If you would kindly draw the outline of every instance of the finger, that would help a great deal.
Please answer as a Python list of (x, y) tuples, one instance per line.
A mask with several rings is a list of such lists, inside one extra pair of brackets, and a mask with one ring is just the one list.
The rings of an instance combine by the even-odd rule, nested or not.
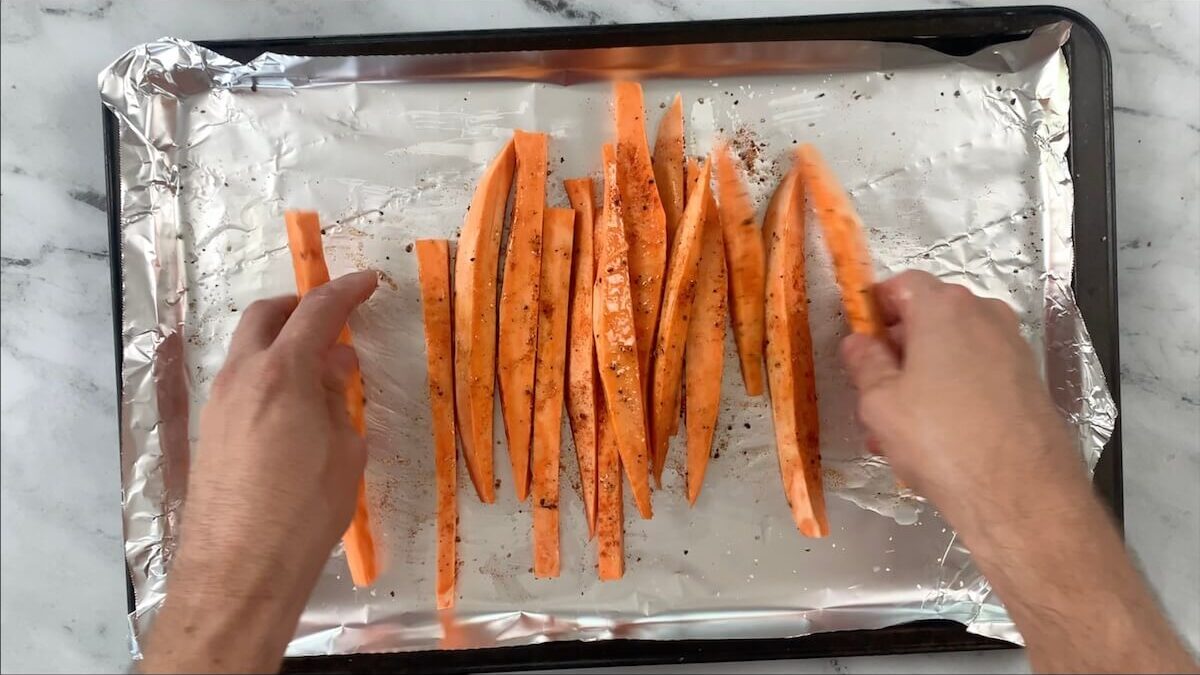
[(880, 283), (875, 286), (875, 295), (885, 323), (892, 325), (903, 322), (910, 312), (914, 300), (928, 295), (945, 284), (927, 272), (916, 270), (907, 270)]
[(312, 353), (322, 352), (334, 344), (346, 324), (351, 312), (374, 292), (378, 283), (378, 275), (373, 271), (362, 271), (343, 276), (312, 290), (304, 296), (280, 333), (279, 340), (298, 349)]
[(329, 351), (326, 357), (325, 378), (326, 386), (339, 392), (344, 391), (350, 377), (358, 373), (359, 365), (356, 351), (352, 346), (339, 344), (335, 344)]
[(896, 379), (900, 373), (898, 360), (895, 355), (884, 342), (876, 338), (861, 334), (851, 334), (841, 342), (841, 355), (856, 389), (863, 395), (878, 389), (884, 388)]
[(354, 480), (356, 485), (361, 478), (366, 467), (368, 453), (367, 440), (356, 432), (344, 437), (341, 462)]
[(348, 408), (346, 394), (344, 390), (337, 390), (327, 387), (326, 390), (326, 400), (329, 408), (330, 418), (336, 429), (344, 429), (356, 433)]
[[(894, 429), (895, 415), (899, 402), (894, 386), (901, 374), (897, 357), (883, 341), (873, 337), (859, 334), (852, 334), (843, 340), (841, 354), (858, 394), (858, 417), (876, 439), (887, 439)], [(875, 449), (882, 449), (882, 441), (876, 444)]]
[(906, 344), (906, 333), (905, 326), (901, 323), (891, 325), (886, 328), (886, 333), (888, 340), (893, 348), (893, 353), (902, 358)]
[(346, 509), (347, 518), (343, 526), (348, 526), (351, 520), (358, 494), (358, 488), (363, 478), (363, 473), (366, 468), (368, 452), (366, 438), (351, 432), (339, 436), (335, 453), (330, 457), (331, 467), (329, 486), (336, 499), (340, 502), (339, 508)]
[(232, 361), (253, 353), (264, 350), (272, 344), (296, 308), (298, 301), (297, 297), (293, 295), (277, 297), (255, 301), (243, 313), (231, 341), (227, 360)]
[(871, 454), (879, 456), (883, 455), (882, 444), (878, 437), (873, 434), (869, 434), (866, 439), (866, 447)]

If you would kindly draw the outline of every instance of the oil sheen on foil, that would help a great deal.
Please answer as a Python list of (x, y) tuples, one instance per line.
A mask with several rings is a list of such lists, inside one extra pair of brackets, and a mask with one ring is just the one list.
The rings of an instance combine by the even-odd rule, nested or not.
[(460, 567), (454, 619), (440, 620), (434, 606), (434, 484), (421, 317), (412, 242), (419, 237), (455, 237), (483, 167), (517, 127), (550, 133), (549, 204), (566, 205), (561, 179), (598, 173), (600, 143), (611, 136), (610, 80), (631, 77), (644, 83), (650, 133), (675, 92), (683, 94), (689, 153), (702, 154), (721, 136), (739, 153), (759, 209), (788, 166), (796, 143), (815, 142), (850, 190), (865, 222), (880, 275), (914, 266), (1012, 304), (1041, 359), (1058, 403), (1077, 430), (1082, 452), (1094, 464), (1117, 415), (1071, 293), (1073, 194), (1067, 163), (1069, 76), (1061, 50), (1069, 26), (1055, 25), (968, 57), (950, 57), (920, 46), (851, 41), (742, 43), (484, 54), (302, 58), (268, 53), (244, 65), (184, 41), (165, 38), (130, 50), (99, 76), (102, 98), (119, 120), (122, 373), (121, 447), (126, 553), (134, 590), (133, 650), (166, 596), (168, 565), (179, 541), (190, 454), (198, 447), (197, 419), (242, 308), (258, 298), (295, 292), (282, 217), (284, 208), (317, 209), (326, 225), (325, 246), (333, 274), (369, 267), (380, 271), (384, 284), (351, 321), (367, 390), (369, 500), (384, 570), (374, 588), (354, 588), (339, 550), (324, 570), (287, 653), (294, 655), (516, 645), (558, 640), (785, 637), (938, 618), (962, 622), (975, 632), (1019, 642), (1020, 638), (952, 529), (920, 497), (899, 493), (885, 463), (868, 455), (835, 347), (847, 330), (818, 231), (809, 227), (809, 279), (831, 537), (806, 540), (792, 525), (779, 480), (767, 399), (744, 396), (730, 338), (717, 437), (703, 493), (693, 509), (685, 501), (681, 447), (674, 445), (651, 521), (626, 508), (626, 576), (601, 584), (587, 537), (569, 432), (563, 434), (562, 575), (541, 581), (531, 575), (530, 513), (513, 495), (501, 425), (497, 419), (497, 504), (480, 505), (460, 470)]

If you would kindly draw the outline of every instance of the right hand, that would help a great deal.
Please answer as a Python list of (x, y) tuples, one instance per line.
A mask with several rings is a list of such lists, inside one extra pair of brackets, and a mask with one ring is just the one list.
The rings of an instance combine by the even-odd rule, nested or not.
[(842, 343), (842, 355), (859, 395), (859, 415), (879, 452), (887, 457), (897, 475), (920, 494), (933, 500), (959, 530), (988, 529), (999, 518), (1010, 521), (1045, 518), (1047, 510), (1070, 506), (1070, 499), (1059, 499), (1089, 489), (1080, 455), (1040, 376), (1030, 345), (1019, 335), (1017, 314), (1001, 300), (979, 298), (962, 286), (944, 283), (924, 272), (906, 271), (876, 286), (876, 297), (889, 328), (890, 343), (864, 335), (850, 335)]
[[(188, 569), (174, 577), (189, 579), (188, 589), (260, 594), (268, 583), (302, 602), (351, 519), (366, 459), (366, 442), (353, 428), (346, 408), (345, 389), (349, 377), (359, 377), (355, 349), (337, 342), (351, 312), (376, 290), (377, 274), (369, 271), (345, 275), (315, 289), (299, 301), (293, 295), (263, 300), (250, 305), (234, 333), (228, 355), (201, 415), (200, 445), (190, 478), (180, 558)], [(170, 588), (174, 595), (184, 583)]]

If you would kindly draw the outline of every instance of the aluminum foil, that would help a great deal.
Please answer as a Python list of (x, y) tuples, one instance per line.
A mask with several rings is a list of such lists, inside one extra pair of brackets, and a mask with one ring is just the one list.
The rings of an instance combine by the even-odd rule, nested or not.
[(1072, 295), (1072, 185), (1067, 167), (1069, 76), (1061, 48), (1070, 28), (1062, 23), (962, 59), (912, 45), (850, 41), (742, 43), (507, 53), (303, 58), (269, 53), (243, 65), (184, 41), (166, 38), (132, 49), (99, 75), (102, 98), (119, 120), (122, 335), (121, 448), (126, 551), (137, 606), (130, 616), (134, 647), (163, 600), (197, 427), (196, 421), (242, 308), (258, 298), (294, 291), (281, 211), (285, 208), (317, 208), (325, 221), (327, 254), (334, 274), (371, 266), (386, 282), (351, 321), (368, 391), (368, 491), (384, 569), (374, 588), (354, 588), (339, 550), (330, 559), (287, 652), (292, 655), (500, 646), (562, 640), (784, 637), (937, 618), (961, 621), (973, 631), (1019, 642), (1019, 636), (951, 528), (917, 496), (899, 493), (884, 462), (865, 453), (848, 382), (835, 357), (846, 328), (822, 245), (810, 241), (810, 287), (831, 537), (807, 540), (794, 529), (780, 488), (767, 401), (744, 397), (730, 339), (717, 438), (704, 492), (695, 508), (686, 506), (681, 447), (674, 445), (652, 520), (642, 521), (627, 507), (626, 578), (600, 584), (584, 524), (569, 433), (563, 436), (562, 576), (540, 581), (531, 575), (530, 514), (512, 495), (498, 419), (498, 502), (483, 507), (461, 475), (459, 599), (453, 617), (439, 617), (434, 608), (434, 490), (423, 342), (412, 240), (455, 236), (482, 168), (517, 127), (551, 134), (550, 204), (566, 204), (560, 179), (598, 172), (600, 141), (611, 136), (610, 79), (643, 80), (651, 125), (675, 91), (683, 94), (690, 153), (704, 153), (717, 136), (728, 137), (744, 162), (759, 207), (789, 164), (795, 142), (815, 142), (832, 162), (860, 208), (881, 273), (916, 266), (1016, 307), (1062, 409), (1078, 430), (1081, 450), (1093, 464), (1112, 431), (1116, 413)]

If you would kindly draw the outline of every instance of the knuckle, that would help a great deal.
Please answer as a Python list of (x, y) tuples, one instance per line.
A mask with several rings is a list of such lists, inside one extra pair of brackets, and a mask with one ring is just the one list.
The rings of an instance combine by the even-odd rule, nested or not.
[(1007, 302), (997, 299), (989, 299), (988, 304), (994, 315), (1007, 325), (1011, 326), (1015, 326), (1019, 324), (1019, 317), (1013, 308)]
[(959, 284), (947, 284), (944, 292), (948, 301), (958, 306), (969, 304), (978, 298), (967, 288)]
[(302, 297), (301, 304), (314, 305), (319, 305), (326, 304), (337, 295), (337, 289), (335, 285), (331, 283), (325, 283), (311, 290)]
[(938, 281), (936, 277), (927, 271), (915, 269), (909, 269), (899, 273), (898, 278), (909, 284), (926, 284)]
[(862, 393), (859, 398), (857, 409), (860, 420), (869, 424), (881, 418), (886, 412), (890, 404), (891, 399), (884, 390), (884, 386), (878, 386)]
[(221, 397), (232, 388), (234, 387), (238, 378), (239, 368), (233, 363), (226, 363), (217, 374), (213, 381), (211, 393), (211, 397), (216, 398)]
[(278, 304), (265, 299), (261, 299), (253, 302), (244, 310), (243, 315), (242, 322), (247, 323), (257, 323), (276, 318), (281, 313)]
[(256, 377), (265, 386), (277, 385), (288, 378), (293, 368), (294, 362), (288, 350), (284, 349), (271, 349), (264, 353), (258, 360), (256, 367)]

